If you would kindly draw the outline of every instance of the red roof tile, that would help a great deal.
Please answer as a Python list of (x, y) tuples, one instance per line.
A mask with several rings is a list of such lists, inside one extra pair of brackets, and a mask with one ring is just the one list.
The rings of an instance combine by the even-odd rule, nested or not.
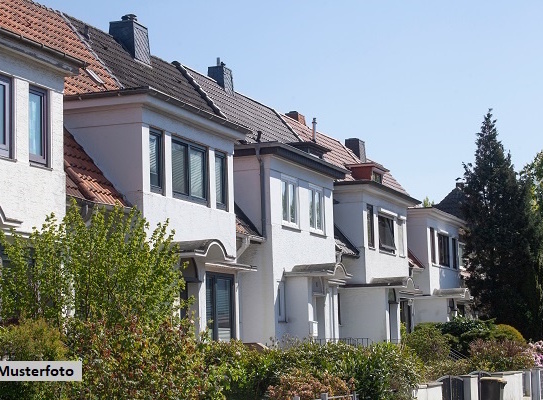
[[(324, 159), (329, 162), (337, 166), (348, 169), (345, 165), (361, 163), (361, 161), (351, 150), (346, 147), (338, 140), (317, 131), (316, 138), (316, 143), (331, 150), (330, 152), (324, 154)], [(300, 136), (302, 140), (311, 141), (313, 136), (312, 130), (313, 129), (286, 115), (282, 115), (287, 124)], [(383, 185), (393, 189), (404, 194), (408, 194), (405, 190), (388, 171), (383, 177)], [(344, 180), (349, 181), (353, 181), (354, 179), (349, 173)], [(371, 160), (367, 159), (366, 162), (372, 162)]]
[(85, 61), (98, 77), (102, 80), (103, 84), (96, 82), (86, 70), (80, 69), (80, 75), (72, 77), (67, 77), (65, 81), (65, 94), (72, 94), (83, 92), (95, 92), (118, 89), (119, 85), (93, 53), (87, 47), (60, 13), (28, 0), (10, 0), (0, 2), (0, 27), (64, 53), (72, 57)]
[(76, 141), (74, 137), (65, 129), (64, 132), (64, 160), (66, 175), (66, 189), (67, 195), (101, 204), (129, 206), (121, 194), (104, 175), (85, 151)]

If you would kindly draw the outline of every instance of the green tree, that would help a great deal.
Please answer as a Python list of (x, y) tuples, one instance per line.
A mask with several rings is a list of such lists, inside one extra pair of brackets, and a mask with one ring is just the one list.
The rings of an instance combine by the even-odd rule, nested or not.
[(429, 199), (429, 198), (430, 197), (426, 196), (423, 201), (421, 206), (426, 208), (428, 207), (432, 207), (434, 205), (434, 201)]
[(464, 164), (464, 189), (465, 199), (462, 209), (466, 223), (465, 239), (467, 268), (470, 273), (467, 283), (476, 299), (476, 304), (482, 315), (488, 318), (496, 318), (497, 322), (513, 325), (527, 337), (541, 337), (541, 288), (539, 284), (539, 274), (534, 252), (538, 245), (534, 219), (532, 217), (529, 198), (529, 188), (525, 181), (519, 179), (513, 168), (510, 154), (505, 152), (503, 146), (497, 137), (496, 121), (488, 110), (476, 139), (475, 164)]
[(173, 242), (173, 232), (167, 233), (167, 223), (161, 224), (148, 236), (149, 225), (136, 208), (126, 212), (120, 206), (108, 211), (99, 207), (92, 215), (90, 222), (86, 223), (74, 202), (68, 210), (62, 223), (58, 223), (54, 216), (48, 217), (41, 230), (35, 229), (28, 240), (13, 232), (9, 239), (2, 235), (0, 239), (9, 260), (2, 268), (0, 279), (1, 316), (3, 320), (42, 317), (55, 326), (62, 325), (66, 316), (72, 312), (81, 320), (105, 320), (111, 323), (127, 321), (134, 315), (143, 322), (161, 321), (174, 314), (174, 301), (182, 284), (178, 264), (178, 255)]

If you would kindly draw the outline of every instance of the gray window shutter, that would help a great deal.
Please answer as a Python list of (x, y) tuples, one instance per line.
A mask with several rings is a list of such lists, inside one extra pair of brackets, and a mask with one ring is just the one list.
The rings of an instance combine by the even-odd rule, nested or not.
[(175, 193), (188, 194), (187, 175), (187, 146), (183, 144), (176, 142), (172, 142), (172, 188)]
[(205, 193), (205, 154), (203, 151), (190, 147), (190, 195), (201, 198), (206, 198)]

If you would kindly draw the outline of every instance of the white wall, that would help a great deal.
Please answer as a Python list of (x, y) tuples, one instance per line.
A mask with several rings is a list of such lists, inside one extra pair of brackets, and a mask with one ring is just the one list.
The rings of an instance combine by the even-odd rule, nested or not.
[[(0, 74), (11, 78), (13, 99), (12, 110), (14, 136), (12, 158), (0, 158), (0, 206), (6, 218), (23, 222), (16, 229), (21, 233), (30, 233), (34, 226), (41, 227), (47, 215), (53, 212), (60, 219), (65, 215), (66, 200), (63, 146), (63, 110), (62, 97), (64, 82), (64, 73), (51, 69), (30, 59), (17, 56), (12, 53), (0, 48)], [(49, 164), (46, 168), (30, 164), (29, 159), (29, 136), (28, 117), (29, 85), (37, 86), (47, 91), (49, 143)]]
[(368, 338), (375, 342), (383, 341), (389, 339), (389, 309), (387, 288), (355, 288), (343, 289), (339, 288), (341, 306), (342, 324), (339, 328), (341, 338)]
[(415, 319), (414, 318), (415, 325), (424, 322), (449, 322), (449, 314), (448, 303), (449, 299), (441, 297), (423, 297), (419, 298), (415, 297), (414, 299)]

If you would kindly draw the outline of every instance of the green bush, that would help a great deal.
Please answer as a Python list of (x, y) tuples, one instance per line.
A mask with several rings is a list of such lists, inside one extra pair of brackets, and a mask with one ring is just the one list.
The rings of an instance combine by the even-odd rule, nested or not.
[(516, 341), (506, 340), (498, 341), (493, 339), (486, 341), (478, 339), (470, 344), (470, 362), (472, 370), (484, 370), (492, 372), (497, 371), (512, 371), (533, 368), (535, 363), (533, 356), (526, 344), (522, 344)]
[(415, 327), (414, 331), (406, 335), (402, 343), (413, 349), (423, 362), (426, 363), (440, 361), (445, 359), (449, 356), (450, 350), (450, 345), (448, 340), (434, 324), (420, 324)]
[(437, 326), (448, 339), (452, 349), (466, 356), (469, 354), (469, 346), (474, 340), (479, 339), (488, 340), (492, 338), (493, 332), (495, 329), (494, 320), (485, 320), (472, 319), (464, 317), (457, 317), (451, 321), (444, 323), (437, 324)]
[(350, 394), (351, 390), (348, 384), (336, 376), (334, 376), (325, 371), (322, 376), (316, 377), (307, 372), (296, 369), (289, 373), (281, 376), (279, 384), (268, 388), (267, 398), (271, 400), (280, 400), (291, 399), (296, 395), (300, 397), (300, 400), (313, 400), (320, 397), (321, 393), (328, 393), (329, 396), (337, 396)]
[(455, 360), (448, 358), (431, 363), (427, 364), (424, 373), (424, 381), (434, 381), (441, 377), (445, 375), (462, 375), (470, 373), (473, 369), (469, 360), (465, 359)]
[(522, 335), (517, 329), (512, 326), (504, 324), (497, 324), (493, 333), (493, 338), (497, 340), (502, 340), (506, 339), (514, 341), (521, 343), (526, 343), (526, 341)]
[[(56, 329), (49, 327), (45, 320), (41, 319), (35, 321), (29, 320), (22, 320), (20, 324), (6, 327), (0, 327), (0, 359), (16, 361), (48, 361), (67, 360), (68, 351), (62, 340), (60, 332)], [(47, 399), (51, 398), (60, 399), (66, 399), (65, 383), (41, 382), (0, 382), (0, 399)]]

